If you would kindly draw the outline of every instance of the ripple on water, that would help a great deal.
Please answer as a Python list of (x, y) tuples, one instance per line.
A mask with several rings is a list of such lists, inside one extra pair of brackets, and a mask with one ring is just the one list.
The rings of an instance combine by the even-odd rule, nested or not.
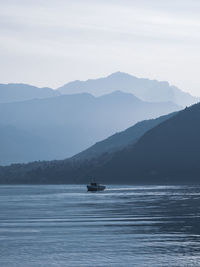
[(108, 186), (108, 190), (98, 193), (86, 192), (85, 186), (79, 185), (28, 185), (24, 186), (0, 186), (0, 239), (1, 243), (0, 250), (0, 266), (12, 267), (17, 266), (23, 267), (28, 266), (158, 266), (198, 266), (200, 259), (200, 186), (131, 186), (127, 185), (119, 186)]

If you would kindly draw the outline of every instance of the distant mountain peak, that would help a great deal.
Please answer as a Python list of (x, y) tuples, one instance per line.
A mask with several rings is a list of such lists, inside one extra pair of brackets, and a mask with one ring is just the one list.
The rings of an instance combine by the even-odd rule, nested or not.
[(166, 81), (161, 81), (153, 80), (145, 78), (139, 78), (124, 72), (118, 71), (111, 74), (106, 77), (102, 77), (97, 79), (91, 79), (84, 81), (75, 81), (67, 84), (57, 89), (63, 94), (75, 94), (83, 92), (87, 92), (93, 95), (97, 96), (101, 96), (110, 93), (114, 91), (120, 91), (133, 94), (138, 98), (144, 101), (149, 102), (165, 102), (169, 101), (183, 107), (193, 104), (199, 101), (199, 98), (191, 96), (190, 94), (182, 91), (176, 87), (171, 85)]
[(106, 78), (121, 78), (119, 79), (128, 78), (136, 78), (134, 76), (124, 72), (118, 71), (116, 72), (115, 72), (107, 76)]

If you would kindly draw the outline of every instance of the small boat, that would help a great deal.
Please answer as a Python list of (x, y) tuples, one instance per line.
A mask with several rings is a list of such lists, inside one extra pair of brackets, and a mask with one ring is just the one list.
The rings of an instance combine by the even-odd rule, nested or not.
[(106, 189), (106, 186), (104, 185), (93, 182), (94, 183), (91, 183), (88, 185), (87, 186), (88, 191), (102, 191)]

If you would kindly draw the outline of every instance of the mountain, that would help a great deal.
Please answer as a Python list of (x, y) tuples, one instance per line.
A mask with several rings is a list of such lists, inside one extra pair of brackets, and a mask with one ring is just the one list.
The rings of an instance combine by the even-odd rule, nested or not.
[(93, 177), (102, 177), (103, 181), (115, 182), (144, 183), (200, 183), (200, 104), (196, 104), (191, 107), (179, 112), (174, 116), (163, 122), (146, 133), (139, 139), (137, 143), (122, 151), (115, 154), (111, 160), (91, 171), (90, 175), (96, 175)]
[(142, 135), (162, 122), (168, 119), (176, 114), (175, 112), (167, 115), (162, 116), (155, 119), (145, 120), (137, 123), (133, 126), (121, 132), (115, 134), (97, 143), (85, 150), (79, 153), (72, 158), (74, 160), (82, 160), (82, 161), (91, 159), (96, 158), (106, 153), (113, 153), (119, 150), (121, 150), (129, 145), (132, 145), (136, 143)]
[(12, 139), (21, 142), (18, 133), (26, 135), (26, 140), (29, 140), (29, 134), (31, 138), (30, 144), (26, 147), (23, 143), (23, 153), (20, 154), (18, 150), (13, 146), (11, 142), (0, 134), (0, 138), (4, 144), (4, 149), (1, 151), (0, 164), (19, 163), (37, 160), (50, 160), (67, 158), (76, 154), (97, 142), (142, 120), (157, 117), (180, 109), (180, 107), (170, 102), (164, 103), (152, 103), (142, 101), (132, 94), (124, 93), (118, 91), (110, 94), (99, 97), (95, 97), (89, 94), (83, 94), (67, 95), (42, 99), (37, 99), (26, 101), (0, 104), (0, 123), (1, 127), (14, 127), (17, 137)]
[[(24, 162), (24, 158), (27, 161), (25, 162), (30, 161), (34, 158), (36, 158), (40, 159), (40, 158), (42, 154), (46, 154), (49, 150), (49, 145), (45, 140), (44, 138), (39, 137), (35, 135), (31, 132), (28, 132), (24, 130), (16, 128), (17, 127), (6, 125), (0, 125), (0, 162), (3, 164), (9, 164), (12, 162), (16, 162), (16, 160), (19, 162)], [(27, 152), (31, 151), (31, 153)]]
[(176, 87), (171, 85), (167, 82), (161, 82), (156, 80), (152, 80), (143, 78), (138, 78), (129, 74), (121, 72), (116, 72), (106, 77), (97, 79), (90, 79), (86, 81), (74, 81), (66, 84), (58, 89), (60, 93), (64, 94), (68, 94), (81, 93), (86, 92), (98, 96), (106, 94), (118, 90), (125, 92), (134, 94), (137, 97), (144, 101), (153, 102), (163, 102), (170, 101), (184, 107), (199, 102), (200, 98), (194, 97), (187, 93), (182, 91)]
[(19, 101), (23, 101), (33, 99), (39, 99), (43, 98), (52, 97), (60, 95), (61, 94), (57, 91), (46, 87), (44, 88), (40, 88), (26, 84), (19, 84), (12, 83), (8, 84), (0, 84), (0, 103), (6, 103)]
[(131, 183), (150, 184), (154, 183), (159, 184), (169, 184), (200, 183), (200, 130), (200, 104), (196, 104), (177, 113), (162, 122), (145, 133), (136, 143), (114, 153), (109, 156), (100, 156), (99, 158), (83, 161), (66, 160), (50, 162), (37, 162), (24, 165), (12, 165), (8, 167), (0, 167), (0, 180), (2, 184), (8, 182), (15, 183), (87, 183), (93, 177), (99, 181), (107, 184), (112, 183)]
[(19, 84), (15, 83), (5, 84), (0, 84), (0, 103), (8, 103), (12, 102), (29, 100), (34, 99), (40, 99), (58, 96), (62, 94), (74, 94), (87, 93), (91, 94), (95, 96), (102, 96), (111, 93), (115, 91), (120, 91), (133, 94), (138, 98), (146, 102), (173, 102), (178, 105), (184, 107), (198, 102), (200, 98), (192, 96), (188, 93), (182, 91), (178, 88), (169, 84), (169, 83), (165, 81), (149, 80), (151, 79), (140, 78), (121, 72), (116, 72), (106, 77), (97, 79), (90, 79), (86, 81), (76, 81), (70, 82), (61, 87), (56, 90), (47, 87), (41, 88), (34, 86), (26, 84)]

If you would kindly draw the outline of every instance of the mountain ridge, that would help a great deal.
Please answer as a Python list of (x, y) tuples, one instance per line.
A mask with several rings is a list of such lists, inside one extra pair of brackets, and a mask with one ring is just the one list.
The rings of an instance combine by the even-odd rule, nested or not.
[(124, 148), (129, 145), (132, 145), (137, 142), (140, 137), (149, 130), (151, 129), (162, 122), (168, 119), (176, 114), (176, 112), (175, 112), (156, 118), (157, 119), (152, 119), (141, 121), (123, 131), (114, 134), (103, 140), (96, 143), (92, 146), (81, 152), (72, 157), (73, 160), (86, 160), (99, 157), (105, 153), (112, 153), (118, 150), (120, 150)]
[(58, 96), (61, 94), (59, 92), (48, 87), (44, 87), (42, 88), (27, 84), (21, 83), (10, 83), (6, 84), (0, 84), (0, 103), (10, 103), (14, 102), (30, 100), (35, 98), (38, 99), (53, 97)]
[(190, 107), (178, 112), (173, 116), (163, 121), (151, 129), (145, 132), (137, 142), (108, 155), (102, 155), (95, 159), (80, 161), (75, 161), (71, 159), (59, 161), (45, 162), (38, 162), (22, 165), (12, 165), (8, 167), (0, 167), (0, 182), (5, 184), (7, 180), (11, 183), (62, 183), (86, 183), (93, 177), (99, 181), (107, 184), (111, 183), (120, 184), (175, 184), (200, 183), (200, 126), (199, 122), (200, 118), (200, 102)]
[(193, 104), (199, 101), (200, 98), (191, 96), (190, 94), (182, 91), (175, 86), (171, 85), (166, 81), (162, 81), (152, 80), (145, 78), (138, 78), (132, 75), (126, 73), (120, 72), (116, 72), (102, 78), (93, 79), (89, 79), (85, 81), (76, 80), (68, 83), (56, 89), (63, 94), (87, 92), (92, 94), (98, 96), (102, 95), (106, 93), (118, 90), (134, 94), (135, 96), (144, 101), (155, 102), (162, 102), (171, 101), (175, 103), (184, 107), (185, 106)]
[[(96, 142), (105, 138), (132, 125), (141, 120), (155, 117), (178, 110), (182, 108), (172, 103), (148, 103), (141, 100), (132, 95), (117, 92), (101, 97), (95, 97), (87, 93), (59, 96), (41, 99), (36, 99), (19, 102), (7, 103), (0, 104), (0, 125), (7, 125), (12, 126), (17, 129), (16, 133), (23, 132), (29, 133), (33, 137), (32, 142), (32, 146), (28, 146), (30, 149), (24, 149), (24, 156), (17, 157), (17, 152), (12, 150), (7, 139), (0, 134), (0, 138), (5, 142), (7, 149), (5, 147), (0, 159), (0, 164), (9, 164), (9, 155), (16, 154), (16, 160), (12, 163), (23, 162), (27, 162), (26, 153), (29, 161), (40, 160), (50, 160), (66, 158), (74, 155), (90, 146)], [(38, 138), (46, 141), (40, 147), (41, 154), (37, 157), (31, 157), (32, 152), (36, 156), (35, 150), (37, 146), (37, 142)], [(21, 140), (19, 135), (17, 140)]]

